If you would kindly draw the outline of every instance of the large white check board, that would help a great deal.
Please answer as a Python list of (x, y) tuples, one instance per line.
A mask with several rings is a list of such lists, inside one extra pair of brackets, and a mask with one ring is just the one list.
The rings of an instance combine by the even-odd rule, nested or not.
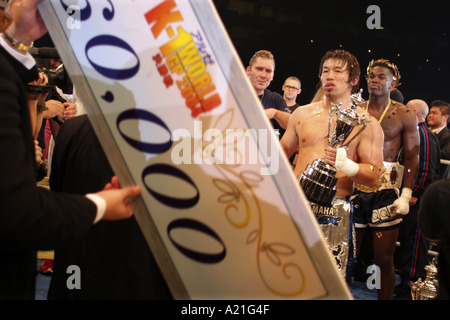
[(104, 149), (122, 185), (138, 184), (142, 189), (142, 196), (133, 204), (138, 222), (175, 298), (181, 299), (347, 299), (352, 297), (336, 268), (311, 212), (267, 119), (212, 3), (208, 0), (124, 1), (88, 1), (50, 0), (40, 4), (40, 11)]

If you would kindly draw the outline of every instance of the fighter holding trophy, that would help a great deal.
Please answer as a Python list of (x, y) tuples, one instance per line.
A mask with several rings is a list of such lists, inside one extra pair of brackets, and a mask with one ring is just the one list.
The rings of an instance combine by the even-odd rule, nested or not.
[(378, 182), (383, 161), (383, 131), (378, 121), (373, 121), (368, 113), (355, 105), (359, 102), (352, 93), (356, 93), (360, 75), (359, 63), (353, 55), (343, 50), (328, 51), (322, 59), (319, 69), (319, 75), (324, 93), (324, 100), (297, 108), (291, 116), (285, 134), (280, 142), (288, 158), (298, 149), (298, 156), (295, 164), (294, 173), (298, 178), (315, 214), (339, 269), (345, 278), (349, 259), (354, 256), (354, 233), (352, 219), (352, 204), (349, 197), (353, 194), (355, 183), (373, 186)]

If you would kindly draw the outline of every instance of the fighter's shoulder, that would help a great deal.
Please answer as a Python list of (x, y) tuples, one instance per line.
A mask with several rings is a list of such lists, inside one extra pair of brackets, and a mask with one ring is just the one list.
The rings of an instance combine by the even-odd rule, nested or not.
[(392, 100), (391, 102), (394, 108), (393, 113), (397, 112), (399, 115), (407, 118), (411, 118), (416, 119), (416, 115), (413, 109), (412, 109), (408, 107), (402, 103), (395, 101)]
[(303, 113), (308, 112), (319, 107), (320, 107), (322, 102), (320, 101), (321, 102), (316, 102), (300, 106), (297, 108), (296, 109), (293, 114), (296, 113)]
[(296, 122), (299, 121), (307, 120), (309, 115), (311, 114), (313, 108), (312, 104), (308, 104), (306, 105), (302, 105), (296, 108), (292, 114), (290, 118), (294, 121)]
[(401, 110), (410, 109), (407, 106), (402, 103), (399, 102), (394, 100), (391, 100), (391, 103), (393, 107), (398, 109)]

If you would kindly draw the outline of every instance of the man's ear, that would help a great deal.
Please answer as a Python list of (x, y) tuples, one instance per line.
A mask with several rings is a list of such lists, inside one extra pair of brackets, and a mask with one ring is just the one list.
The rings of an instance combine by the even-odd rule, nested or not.
[(357, 85), (359, 81), (359, 77), (357, 77), (351, 81), (350, 84), (352, 87), (356, 86)]
[(246, 69), (246, 74), (249, 75), (250, 71), (250, 66), (247, 66)]
[(395, 88), (397, 83), (396, 80), (393, 80), (391, 83), (390, 87), (390, 91), (393, 91)]

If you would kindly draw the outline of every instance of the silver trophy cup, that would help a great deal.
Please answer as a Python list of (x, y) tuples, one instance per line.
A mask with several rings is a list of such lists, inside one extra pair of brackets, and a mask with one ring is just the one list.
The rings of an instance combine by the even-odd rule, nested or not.
[[(332, 104), (329, 115), (327, 137), (329, 146), (337, 148), (342, 147), (347, 147), (366, 127), (370, 119), (366, 118), (364, 113), (360, 117), (356, 112), (358, 104), (362, 101), (360, 93), (352, 95), (352, 101), (351, 106), (347, 109), (341, 110), (342, 104)], [(337, 170), (334, 166), (326, 163), (324, 159), (317, 159), (311, 164), (309, 164), (299, 178), (299, 182), (308, 200), (319, 205), (329, 207), (333, 206), (333, 199), (336, 193), (336, 188), (337, 178), (335, 177)], [(345, 142), (356, 126), (361, 126), (358, 132), (346, 144)], [(331, 121), (334, 113), (337, 118), (334, 128), (331, 133)]]
[(420, 277), (413, 285), (411, 291), (412, 300), (432, 300), (437, 298), (438, 292), (438, 280), (435, 278), (438, 273), (438, 269), (436, 265), (436, 260), (437, 259), (433, 258), (430, 264), (425, 267), (426, 273), (427, 271), (426, 278), (423, 282)]

